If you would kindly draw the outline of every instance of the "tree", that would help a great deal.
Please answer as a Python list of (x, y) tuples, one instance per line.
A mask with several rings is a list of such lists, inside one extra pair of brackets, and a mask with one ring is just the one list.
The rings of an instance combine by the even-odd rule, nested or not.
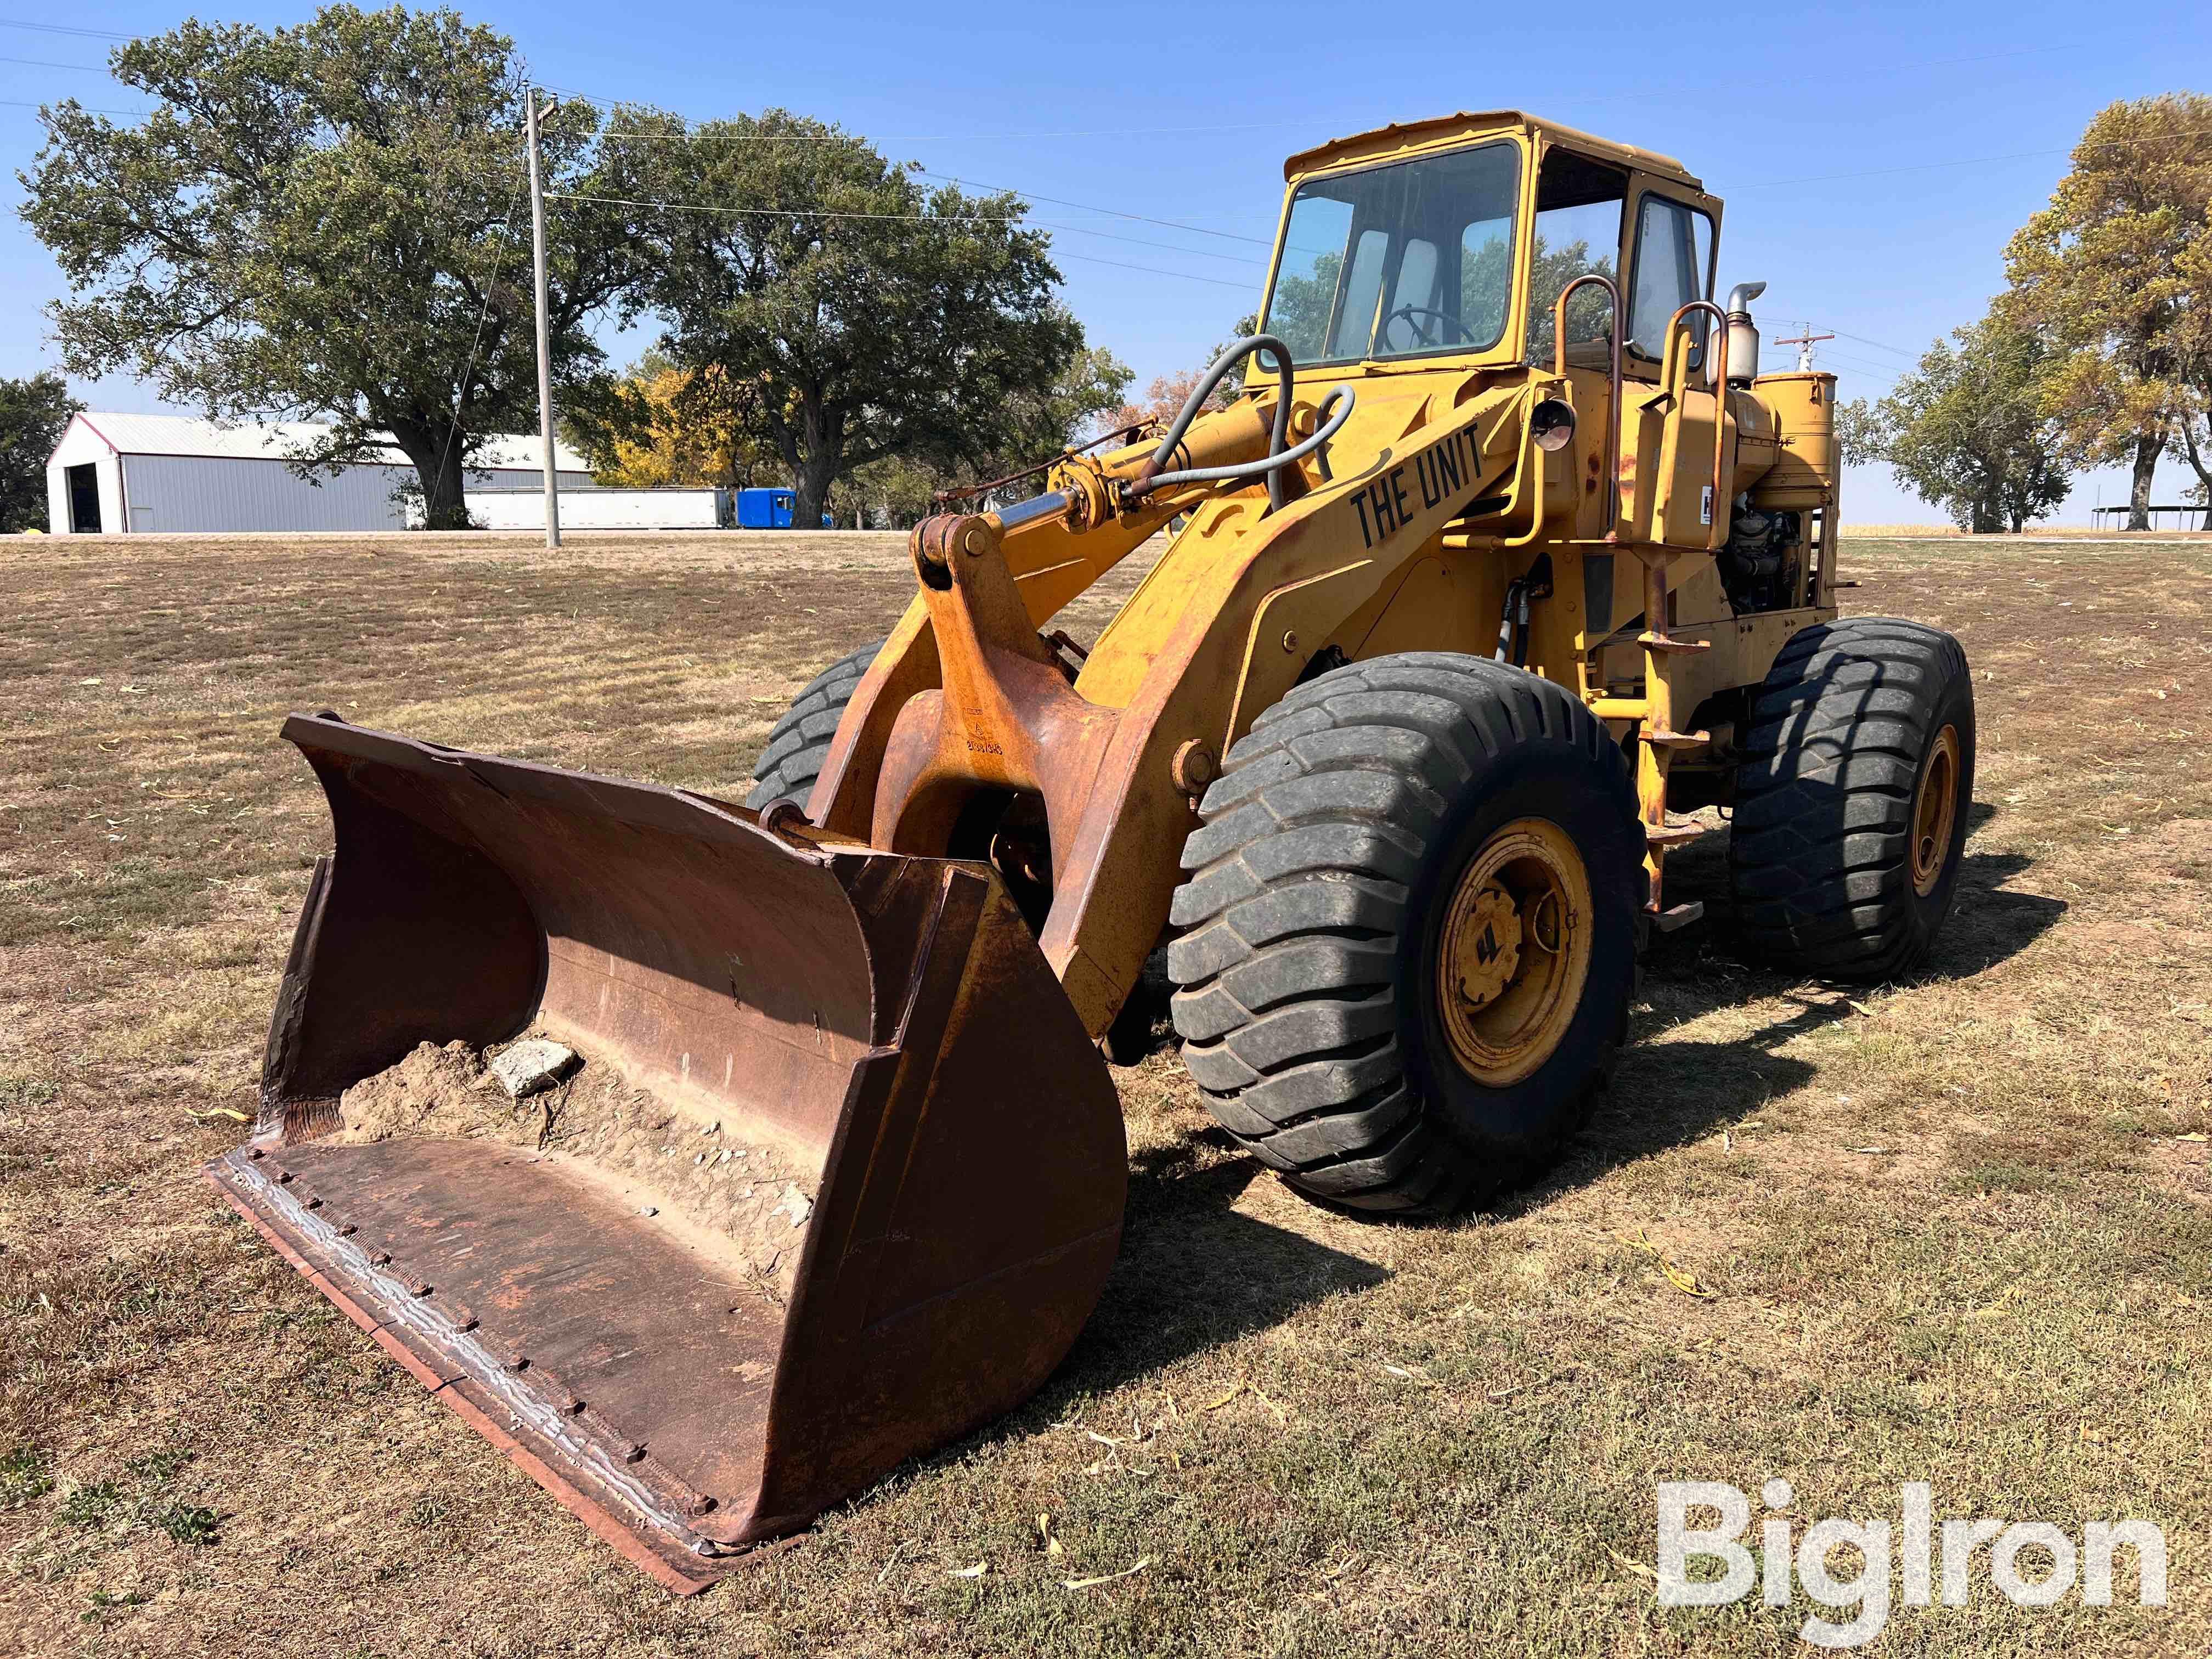
[(717, 369), (731, 384), (758, 386), (748, 418), (790, 469), (799, 522), (815, 523), (834, 483), (854, 469), (890, 456), (951, 470), (1015, 449), (1032, 418), (1030, 400), (1048, 398), (1084, 347), (1082, 329), (1054, 296), (1060, 276), (1048, 257), (1048, 237), (1022, 226), (1025, 206), (1012, 194), (970, 196), (952, 186), (928, 191), (861, 140), (826, 124), (781, 111), (693, 125), (662, 111), (623, 109), (613, 125), (633, 137), (611, 143), (599, 185), (607, 196), (653, 205), (629, 209), (628, 230), (646, 253), (648, 303), (666, 321), (660, 346), (682, 370)]
[(2187, 390), (2176, 421), (2179, 450), (2199, 480), (2187, 498), (2208, 506), (2202, 527), (2212, 531), (2212, 235), (2199, 234), (2177, 259), (2177, 275), (2183, 284), (2184, 300), (2170, 332), (2179, 357), (2178, 377)]
[[(1153, 378), (1141, 399), (1125, 401), (1109, 414), (1103, 426), (1106, 431), (1146, 425), (1164, 426), (1174, 420), (1206, 374), (1236, 340), (1250, 337), (1257, 331), (1258, 319), (1255, 313), (1241, 318), (1233, 327), (1233, 340), (1216, 346), (1201, 364)], [(1218, 384), (1204, 406), (1209, 410), (1224, 410), (1241, 395), (1252, 357), (1249, 355), (1234, 364)]]
[(1939, 340), (1871, 411), (1861, 399), (1838, 410), (1846, 462), (1886, 459), (1898, 477), (1925, 501), (1942, 505), (1960, 527), (1978, 533), (2018, 532), (2063, 501), (2069, 488), (2060, 422), (2048, 413), (2043, 380), (2049, 360), (2039, 337), (1996, 313), (1954, 332), (1957, 349)]
[(2045, 405), (2058, 422), (2067, 457), (2081, 465), (2125, 460), (2132, 468), (2130, 529), (2146, 529), (2155, 463), (2169, 447), (2195, 442), (2190, 422), (2203, 420), (2212, 384), (2191, 386), (2186, 333), (2193, 306), (2201, 317), (2207, 290), (2190, 291), (2192, 269), (2202, 281), (2208, 210), (2212, 210), (2212, 96), (2174, 94), (2110, 105), (2091, 121), (2048, 208), (2035, 215), (2008, 246), (2008, 311), (2017, 323), (2039, 331), (2059, 357), (2045, 378)]
[[(902, 455), (886, 456), (851, 469), (833, 488), (830, 499), (833, 518), (841, 520), (872, 516), (904, 528), (953, 500), (988, 501), (1002, 504), (1037, 494), (1047, 482), (1040, 465), (1080, 441), (1115, 428), (1100, 418), (1115, 411), (1133, 376), (1107, 348), (1086, 348), (1078, 352), (1053, 386), (1016, 398), (1006, 410), (997, 445), (951, 467)], [(986, 492), (981, 487), (1012, 475), (1021, 475)]]
[(663, 353), (650, 349), (620, 378), (599, 387), (569, 415), (579, 444), (593, 460), (595, 483), (611, 487), (714, 486), (734, 489), (746, 488), (781, 472), (777, 459), (750, 434), (749, 417), (753, 387), (733, 387), (717, 368), (688, 371), (678, 368)]
[[(489, 435), (534, 428), (538, 414), (521, 148), (522, 84), (509, 40), (449, 12), (366, 11), (332, 4), (296, 28), (187, 23), (112, 53), (112, 75), (157, 101), (140, 125), (123, 127), (69, 100), (41, 111), (47, 139), (29, 173), (22, 216), (61, 264), (71, 295), (49, 309), (67, 368), (87, 377), (123, 369), (152, 381), (164, 398), (226, 419), (281, 416), (330, 422), (328, 439), (294, 459), (309, 477), (398, 447), (414, 465), (432, 527), (462, 526), (465, 465)], [(626, 290), (632, 264), (619, 227), (593, 208), (549, 200), (553, 370), (559, 384), (593, 374), (600, 360), (585, 322)], [(565, 191), (590, 146), (597, 118), (588, 106), (570, 105), (546, 122), (544, 147), (551, 188)]]
[(0, 379), (0, 533), (50, 529), (46, 465), (73, 414), (84, 406), (69, 394), (66, 380), (58, 374), (44, 372), (24, 380)]

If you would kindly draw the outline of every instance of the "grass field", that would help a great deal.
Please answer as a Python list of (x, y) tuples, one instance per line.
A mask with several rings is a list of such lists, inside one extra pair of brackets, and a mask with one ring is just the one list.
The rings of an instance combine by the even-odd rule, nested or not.
[[(275, 727), (294, 707), (514, 755), (732, 793), (775, 714), (814, 668), (884, 629), (911, 588), (891, 538), (582, 539), (556, 556), (514, 540), (0, 542), (0, 1652), (31, 1654), (383, 1655), (1768, 1653), (1791, 1647), (1812, 1604), (1665, 1611), (1652, 1601), (1655, 1480), (1792, 1481), (1791, 1520), (1897, 1514), (1901, 1482), (1931, 1481), (1937, 1516), (2154, 1519), (2169, 1540), (2172, 1606), (2137, 1610), (2126, 1570), (2114, 1607), (2014, 1608), (1978, 1573), (1972, 1606), (1896, 1612), (1881, 1653), (2203, 1653), (2212, 1638), (2212, 550), (2202, 545), (1847, 542), (1851, 609), (1924, 617), (1957, 630), (1974, 662), (1982, 758), (1960, 902), (1936, 961), (1911, 982), (1846, 994), (1747, 966), (1729, 953), (1720, 833), (1670, 860), (1670, 895), (1713, 900), (1714, 922), (1656, 947), (1614, 1095), (1560, 1170), (1499, 1212), (1445, 1228), (1366, 1224), (1304, 1205), (1217, 1138), (1170, 1054), (1122, 1073), (1133, 1179), (1126, 1255), (1076, 1352), (1037, 1399), (987, 1431), (912, 1465), (704, 1596), (677, 1601), (610, 1553), (321, 1301), (200, 1182), (199, 1165), (239, 1140), (292, 920), (327, 828), (319, 791)], [(1069, 625), (1094, 629), (1113, 595), (1087, 599)]]

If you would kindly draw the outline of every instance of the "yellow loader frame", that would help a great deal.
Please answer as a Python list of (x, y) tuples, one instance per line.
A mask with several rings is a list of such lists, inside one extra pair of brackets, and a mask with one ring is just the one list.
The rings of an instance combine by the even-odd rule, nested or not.
[[(1107, 1030), (1163, 933), (1196, 803), (1230, 746), (1314, 665), (1423, 650), (1487, 652), (1511, 586), (1547, 561), (1552, 597), (1529, 615), (1525, 665), (1574, 691), (1635, 753), (1654, 920), (1666, 927), (1689, 918), (1661, 897), (1664, 849), (1697, 832), (1668, 825), (1669, 781), (1723, 768), (1710, 732), (1686, 728), (1711, 697), (1759, 682), (1791, 635), (1831, 618), (1837, 495), (1831, 375), (1788, 373), (1729, 385), (1727, 314), (1703, 298), (1674, 313), (1656, 364), (1625, 356), (1620, 288), (1594, 274), (1558, 295), (1550, 365), (1527, 363), (1537, 185), (1546, 157), (1562, 149), (1620, 168), (1629, 179), (1615, 269), (1628, 269), (1641, 204), (1653, 196), (1707, 216), (1717, 254), (1722, 204), (1674, 160), (1509, 111), (1454, 115), (1338, 141), (1289, 158), (1284, 213), (1304, 181), (1495, 141), (1513, 144), (1521, 161), (1511, 309), (1496, 346), (1329, 367), (1296, 381), (1287, 429), (1310, 435), (1340, 386), (1356, 391), (1355, 410), (1316, 459), (1296, 464), (1297, 499), (1276, 510), (1257, 484), (1224, 494), (1203, 482), (1134, 495), (1154, 465), (1152, 443), (1062, 459), (1038, 501), (1004, 511), (927, 520), (912, 539), (921, 590), (857, 689), (806, 808), (814, 834), (903, 853), (957, 856), (961, 805), (980, 790), (1030, 792), (1044, 799), (1050, 836), (1050, 894), (1038, 941), (1089, 1030)], [(1715, 568), (1735, 499), (1747, 493), (1755, 506), (1802, 514), (1798, 605), (1737, 617)], [(1039, 632), (1055, 613), (1180, 515), (1188, 522), (1070, 679)], [(1243, 399), (1190, 428), (1174, 464), (1200, 469), (1265, 457), (1281, 387), (1256, 362)], [(1568, 301), (1583, 283), (1604, 289), (1617, 319), (1602, 366), (1577, 364), (1565, 337)], [(1571, 443), (1556, 453), (1538, 442), (1547, 404), (1573, 411)], [(1692, 319), (1712, 318), (1711, 372), (1693, 366)]]

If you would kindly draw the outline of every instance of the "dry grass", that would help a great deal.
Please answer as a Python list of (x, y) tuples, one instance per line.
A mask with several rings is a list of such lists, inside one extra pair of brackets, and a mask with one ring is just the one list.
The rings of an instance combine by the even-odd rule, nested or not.
[[(703, 1598), (675, 1602), (605, 1549), (333, 1313), (215, 1200), (195, 1171), (237, 1138), (293, 914), (325, 829), (319, 793), (273, 731), (284, 709), (321, 706), (421, 736), (730, 793), (787, 695), (817, 665), (884, 627), (908, 589), (895, 542), (830, 536), (582, 541), (559, 556), (495, 539), (0, 545), (0, 1651), (250, 1655), (580, 1654), (1765, 1653), (1790, 1644), (1808, 1607), (1665, 1613), (1626, 1562), (1650, 1562), (1655, 1479), (1791, 1480), (1799, 1516), (1895, 1514), (1900, 1481), (1932, 1480), (1938, 1512), (2058, 1520), (2141, 1513), (2167, 1528), (2172, 1607), (2018, 1610), (1986, 1590), (1967, 1609), (1898, 1613), (1884, 1652), (2203, 1652), (2209, 1638), (2204, 1304), (2211, 1288), (2212, 1132), (2212, 649), (2204, 547), (1875, 543), (1847, 549), (1857, 609), (1928, 617), (1960, 631), (1975, 663), (1984, 745), (1968, 872), (1945, 948), (1924, 976), (1850, 999), (1739, 963), (1721, 925), (1662, 943), (1613, 1100), (1544, 1188), (1455, 1228), (1376, 1227), (1311, 1208), (1221, 1146), (1170, 1057), (1121, 1074), (1133, 1158), (1127, 1253), (1079, 1349), (1036, 1401), (988, 1431), (913, 1465)], [(1717, 836), (1671, 866), (1681, 896), (1722, 896)], [(1715, 1295), (1686, 1296), (1629, 1239), (1642, 1232)], [(1068, 1590), (1144, 1558), (1141, 1575)]]

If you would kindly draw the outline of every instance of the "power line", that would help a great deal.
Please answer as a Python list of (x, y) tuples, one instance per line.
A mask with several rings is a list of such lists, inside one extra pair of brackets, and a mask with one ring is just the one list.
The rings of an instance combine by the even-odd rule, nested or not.
[(1809, 326), (1826, 330), (1839, 337), (1895, 354), (1911, 362), (1917, 362), (1919, 354), (1905, 350), (1866, 337), (1857, 335), (1832, 324), (1824, 322), (1813, 322)]
[(918, 176), (939, 179), (967, 188), (1018, 195), (1030, 199), (1191, 233), (1206, 234), (1273, 247), (1273, 238), (1255, 237), (1206, 227), (1158, 219), (1113, 209), (1046, 196), (1010, 186), (995, 185), (917, 168)]
[[(471, 344), (457, 387), (453, 413), (437, 468), (441, 477), (459, 428), (467, 392), (506, 251), (506, 239), (503, 235), (494, 241), (494, 257)], [(514, 211), (523, 184), (518, 179), (499, 225), (501, 232), (510, 231)], [(550, 471), (556, 459), (550, 453), (542, 459), (544, 467)]]
[(2212, 135), (2212, 129), (2185, 129), (2126, 139), (2082, 139), (2063, 148), (2024, 151), (1978, 158), (1963, 158), (1895, 167), (1730, 185), (1729, 191), (1887, 176), (1950, 167), (1991, 165), (2011, 161), (2070, 154), (2085, 148), (2130, 148), (2161, 143), (2178, 138)]
[(842, 220), (887, 221), (927, 222), (980, 222), (1021, 225), (1023, 222), (1001, 215), (925, 215), (847, 211), (773, 207), (742, 207), (636, 199), (546, 191), (546, 198), (597, 203), (641, 208), (749, 216), (803, 217)]
[(105, 67), (9, 57), (0, 57), (0, 64), (3, 64), (91, 73), (106, 76), (111, 71)]
[(671, 210), (741, 216), (927, 223), (991, 223), (1059, 233), (1092, 235), (1189, 256), (1224, 259), (1264, 268), (1267, 262), (1242, 254), (1182, 247), (1081, 226), (1022, 219), (1003, 215), (875, 213), (781, 207), (744, 207), (637, 199), (548, 191), (548, 198)]
[[(1066, 228), (1083, 234), (1079, 228), (1051, 227), (991, 215), (919, 215), (860, 213), (823, 210), (726, 207), (705, 204), (653, 201), (568, 192), (546, 191), (547, 198), (657, 210), (750, 216), (764, 216), (928, 223), (992, 223), (1039, 229)], [(1054, 256), (1249, 291), (1249, 283), (1193, 273), (1146, 266), (1057, 249)]]
[(9, 27), (66, 36), (124, 41), (129, 41), (141, 38), (129, 33), (10, 19), (0, 19), (0, 27)]
[[(921, 134), (868, 134), (860, 141), (870, 143), (977, 142), (1153, 136), (1266, 130), (1281, 125), (1277, 122), (1196, 125), (1127, 127), (1115, 129)], [(599, 137), (628, 140), (826, 143), (854, 143), (856, 135), (824, 135), (757, 133), (655, 132), (607, 130)]]
[[(156, 112), (149, 110), (128, 110), (77, 105), (78, 108), (87, 112), (135, 117), (146, 117)], [(35, 110), (42, 110), (50, 106), (46, 103), (29, 100), (0, 100), (0, 107), (15, 107)]]

